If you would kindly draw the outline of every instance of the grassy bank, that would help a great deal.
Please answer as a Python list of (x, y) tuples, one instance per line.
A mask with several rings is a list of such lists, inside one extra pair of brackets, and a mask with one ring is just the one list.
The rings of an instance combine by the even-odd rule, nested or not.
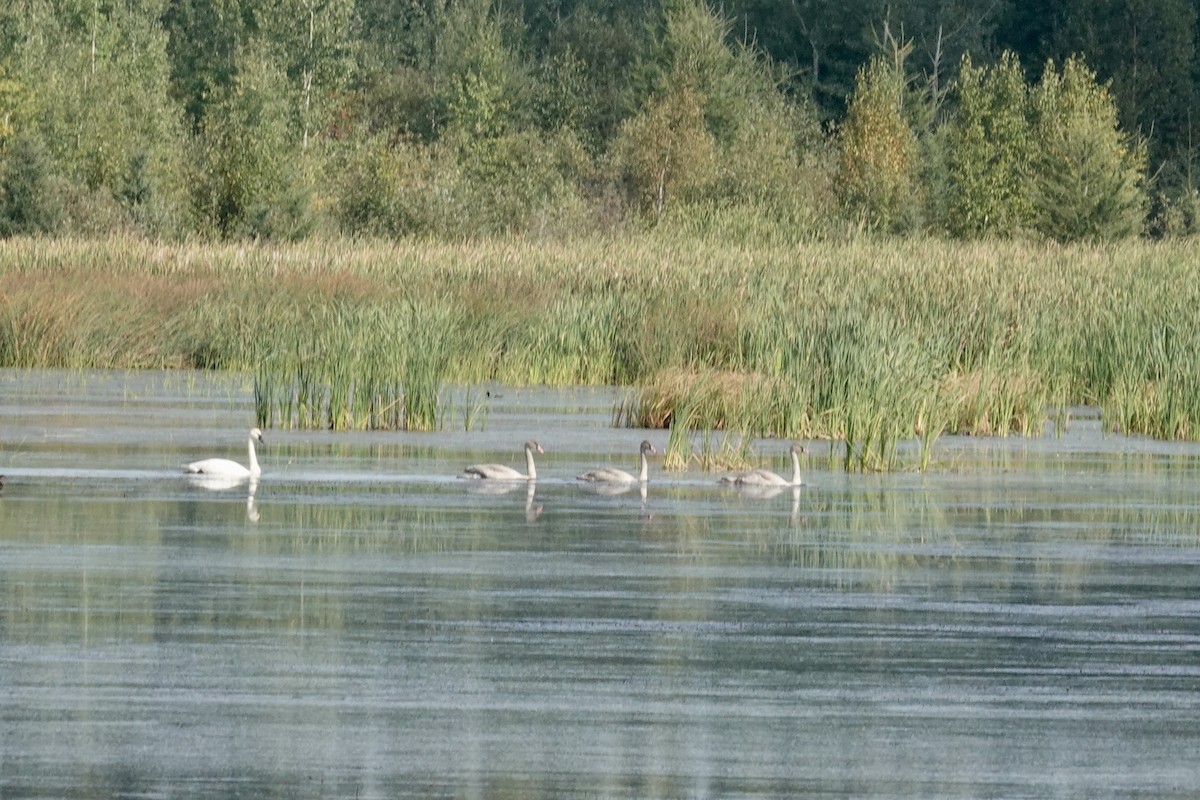
[(440, 424), (439, 388), (446, 383), (619, 384), (638, 388), (618, 417), (629, 424), (845, 440), (849, 468), (887, 468), (901, 440), (933, 441), (944, 431), (990, 434), (1041, 432), (1048, 410), (1072, 404), (1100, 405), (1110, 428), (1165, 438), (1200, 437), (1200, 264), (1194, 244), (1130, 242), (1094, 248), (1022, 243), (967, 244), (921, 241), (739, 245), (689, 238), (645, 237), (570, 242), (496, 241), (455, 245), (417, 242), (381, 245), (169, 246), (135, 241), (0, 241), (0, 365), (28, 367), (192, 367), (250, 371), (255, 377), (262, 423), (279, 426), (430, 428)]

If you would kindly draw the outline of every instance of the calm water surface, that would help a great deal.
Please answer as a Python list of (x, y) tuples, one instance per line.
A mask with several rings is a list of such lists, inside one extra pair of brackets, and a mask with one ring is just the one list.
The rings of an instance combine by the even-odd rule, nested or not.
[[(612, 464), (632, 470), (641, 437), (665, 446), (666, 433), (611, 429), (612, 393), (504, 389), (452, 399), (452, 429), (434, 434), (266, 431), (261, 482), (228, 488), (194, 485), (178, 472), (184, 461), (215, 455), (244, 460), (253, 396), (244, 381), (196, 374), (0, 372), (0, 754), (0, 798), (216, 797), (1013, 798), (1193, 798), (1200, 795), (1200, 447), (1104, 436), (1093, 420), (1077, 420), (1062, 436), (1031, 440), (943, 440), (929, 474), (847, 475), (828, 467), (819, 445), (804, 488), (762, 498), (719, 488), (712, 474), (653, 472), (647, 493), (596, 494), (572, 479), (585, 468)], [(463, 465), (482, 459), (522, 467), (520, 443), (535, 435), (544, 447), (536, 488), (496, 493), (454, 478)], [(763, 442), (764, 463), (785, 470), (784, 442)]]

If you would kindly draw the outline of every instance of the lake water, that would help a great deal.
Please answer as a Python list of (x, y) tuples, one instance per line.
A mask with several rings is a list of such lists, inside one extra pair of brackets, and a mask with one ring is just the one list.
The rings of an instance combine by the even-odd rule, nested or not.
[[(926, 474), (849, 475), (832, 468), (818, 444), (803, 488), (763, 498), (717, 486), (713, 473), (665, 473), (658, 458), (646, 493), (596, 494), (572, 478), (585, 468), (611, 464), (633, 470), (643, 436), (663, 450), (667, 433), (612, 429), (613, 392), (482, 389), (454, 398), (448, 430), (432, 434), (266, 431), (261, 482), (222, 489), (189, 483), (178, 466), (208, 455), (246, 460), (246, 431), (253, 422), (252, 392), (244, 380), (192, 373), (0, 372), (0, 798), (220, 797), (685, 798), (1194, 798), (1200, 795), (1200, 446), (1107, 436), (1088, 418), (1039, 440), (942, 439)], [(544, 446), (536, 487), (495, 494), (455, 477), (461, 466), (483, 459), (523, 468), (520, 444), (533, 436)], [(786, 470), (785, 442), (762, 442), (764, 465)]]

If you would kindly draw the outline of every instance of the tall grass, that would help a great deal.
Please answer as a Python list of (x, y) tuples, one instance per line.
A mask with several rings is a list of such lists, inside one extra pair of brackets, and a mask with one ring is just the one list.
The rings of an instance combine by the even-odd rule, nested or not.
[(1074, 404), (1099, 405), (1111, 429), (1168, 438), (1200, 438), (1200, 266), (1192, 244), (1135, 242), (1089, 247), (1016, 242), (973, 244), (905, 240), (798, 243), (769, 235), (758, 244), (662, 233), (550, 242), (506, 239), (456, 243), (306, 243), (294, 246), (165, 246), (133, 240), (83, 241), (10, 240), (0, 243), (0, 364), (12, 366), (193, 367), (244, 371), (254, 375), (259, 416), (264, 424), (301, 427), (430, 428), (447, 424), (442, 386), (482, 382), (631, 386), (633, 395), (616, 413), (622, 424), (672, 427), (674, 461), (689, 464), (696, 439), (711, 433), (837, 440), (849, 469), (892, 469), (900, 442), (916, 440), (927, 449), (943, 433), (1040, 435), (1052, 410)]
[(441, 393), (453, 355), (452, 347), (462, 325), (455, 311), (446, 305), (412, 300), (395, 303), (350, 304), (341, 300), (310, 308), (303, 322), (293, 319), (296, 307), (281, 308), (265, 328), (270, 335), (256, 340), (254, 357), (256, 408), (260, 424), (300, 428), (434, 430), (441, 425), (443, 409)]

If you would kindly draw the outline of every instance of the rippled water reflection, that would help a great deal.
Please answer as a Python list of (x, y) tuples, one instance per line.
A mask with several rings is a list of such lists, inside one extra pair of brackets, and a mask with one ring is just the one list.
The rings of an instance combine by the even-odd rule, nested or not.
[[(567, 797), (1196, 797), (1200, 789), (1200, 447), (1101, 436), (1093, 422), (1076, 422), (1061, 439), (944, 441), (931, 474), (845, 475), (815, 460), (804, 488), (761, 498), (716, 486), (713, 475), (654, 472), (647, 493), (600, 494), (572, 480), (584, 468), (612, 464), (632, 469), (643, 432), (610, 429), (611, 394), (505, 390), (488, 400), (482, 429), (419, 435), (266, 431), (263, 478), (253, 490), (195, 485), (177, 472), (183, 461), (212, 454), (242, 459), (252, 411), (248, 386), (206, 375), (0, 373), (0, 692), (0, 796)], [(536, 487), (500, 492), (454, 478), (464, 464), (484, 458), (522, 467), (520, 444), (532, 434), (545, 446)], [(782, 469), (783, 443), (762, 444)]]

